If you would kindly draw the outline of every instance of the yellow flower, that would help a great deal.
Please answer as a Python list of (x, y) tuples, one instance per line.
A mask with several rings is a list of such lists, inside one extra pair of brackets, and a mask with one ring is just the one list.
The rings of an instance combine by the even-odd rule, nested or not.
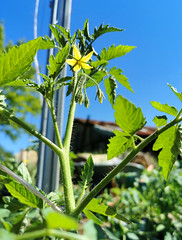
[(81, 54), (77, 47), (74, 44), (73, 46), (73, 59), (67, 59), (66, 61), (69, 65), (73, 66), (73, 70), (76, 72), (77, 72), (82, 68), (86, 69), (90, 69), (93, 68), (86, 63), (91, 59), (93, 52), (93, 51), (88, 54), (85, 56), (81, 56)]

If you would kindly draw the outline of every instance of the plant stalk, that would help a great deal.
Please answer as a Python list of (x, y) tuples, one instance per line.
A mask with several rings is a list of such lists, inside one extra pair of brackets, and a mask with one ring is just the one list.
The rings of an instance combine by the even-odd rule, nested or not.
[(62, 213), (62, 210), (58, 207), (52, 202), (42, 194), (30, 184), (27, 182), (22, 178), (16, 174), (6, 167), (4, 165), (0, 164), (0, 169), (4, 172), (11, 176), (11, 177), (17, 181), (21, 184), (31, 192), (40, 198), (44, 201), (54, 210), (60, 213)]
[(93, 188), (90, 192), (77, 206), (74, 211), (72, 215), (75, 217), (79, 217), (78, 216), (92, 199), (112, 180), (129, 162), (133, 159), (135, 155), (139, 152), (145, 147), (152, 141), (157, 138), (160, 134), (174, 125), (182, 121), (182, 117), (177, 116), (173, 121), (172, 121), (166, 125), (155, 132), (144, 140), (133, 150), (127, 155), (121, 163), (117, 166), (98, 184)]
[(75, 73), (73, 86), (73, 90), (68, 117), (66, 129), (65, 136), (63, 144), (63, 153), (62, 151), (59, 155), (60, 164), (61, 166), (62, 174), (63, 186), (64, 190), (65, 204), (66, 214), (71, 215), (73, 211), (75, 208), (75, 200), (74, 196), (72, 179), (71, 172), (70, 161), (69, 156), (71, 139), (73, 126), (75, 110), (76, 106), (75, 98), (77, 82), (77, 73)]
[(3, 109), (2, 111), (1, 109), (1, 114), (3, 113), (4, 116), (8, 119), (20, 126), (20, 127), (24, 129), (32, 135), (36, 137), (38, 139), (43, 142), (48, 146), (56, 153), (59, 155), (62, 150), (55, 144), (47, 138), (37, 131), (33, 129), (26, 123), (19, 119), (13, 115), (7, 110)]

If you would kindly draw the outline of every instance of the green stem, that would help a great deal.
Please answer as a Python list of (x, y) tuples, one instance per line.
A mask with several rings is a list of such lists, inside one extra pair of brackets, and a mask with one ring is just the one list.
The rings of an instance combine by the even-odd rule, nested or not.
[(62, 171), (62, 176), (64, 192), (65, 202), (65, 206), (66, 212), (68, 215), (72, 214), (73, 211), (75, 207), (75, 200), (74, 196), (72, 179), (71, 172), (70, 161), (69, 156), (71, 139), (73, 126), (75, 110), (76, 106), (75, 98), (77, 82), (77, 73), (75, 73), (74, 82), (73, 92), (72, 95), (68, 117), (66, 129), (65, 136), (63, 144), (63, 153), (62, 153), (59, 155), (60, 163)]
[(74, 84), (72, 98), (71, 100), (70, 107), (68, 115), (68, 119), (66, 129), (64, 141), (63, 145), (65, 150), (68, 152), (70, 151), (70, 146), (72, 131), (73, 127), (74, 117), (76, 106), (75, 97), (76, 93), (77, 79), (77, 74), (75, 71)]
[(182, 117), (177, 117), (179, 118), (176, 118), (172, 121), (160, 129), (158, 130), (148, 137), (137, 146), (136, 149), (135, 149), (129, 153), (125, 159), (117, 166), (98, 184), (93, 188), (90, 192), (75, 209), (73, 213), (73, 216), (76, 217), (80, 214), (89, 202), (106, 186), (122, 169), (132, 160), (135, 155), (139, 152), (162, 133), (174, 125), (182, 121)]
[(55, 112), (54, 107), (54, 102), (53, 97), (50, 102), (46, 99), (47, 104), (50, 110), (53, 122), (53, 124), (55, 132), (57, 143), (58, 147), (62, 149), (63, 148), (61, 139), (59, 130), (58, 126)]
[(62, 230), (50, 229), (41, 229), (43, 230), (39, 230), (31, 232), (24, 233), (23, 235), (15, 235), (15, 238), (13, 239), (19, 240), (23, 240), (36, 239), (40, 238), (39, 239), (45, 236), (52, 236), (66, 239), (77, 240), (88, 240), (88, 238), (84, 236), (79, 235), (74, 233), (68, 232)]
[(2, 111), (0, 108), (1, 114), (2, 114), (8, 119), (20, 126), (20, 127), (24, 129), (32, 135), (36, 137), (38, 139), (43, 142), (48, 146), (56, 153), (59, 155), (62, 151), (59, 147), (47, 138), (37, 131), (31, 128), (28, 124), (17, 118), (13, 115), (12, 115), (10, 111), (3, 109)]
[(47, 203), (52, 209), (61, 213), (62, 213), (62, 210), (58, 207), (52, 202), (42, 194), (30, 184), (27, 182), (22, 178), (15, 173), (11, 171), (11, 170), (4, 166), (5, 165), (0, 164), (0, 169), (9, 175), (14, 179), (24, 186), (24, 187), (37, 196)]

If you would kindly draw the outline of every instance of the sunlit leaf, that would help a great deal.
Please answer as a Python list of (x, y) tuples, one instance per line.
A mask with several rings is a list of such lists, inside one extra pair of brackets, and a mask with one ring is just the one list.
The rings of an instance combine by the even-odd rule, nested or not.
[(119, 45), (117, 46), (113, 45), (109, 47), (107, 51), (105, 47), (101, 52), (101, 60), (109, 60), (119, 57), (121, 57), (129, 52), (136, 47), (131, 46), (127, 46)]
[(19, 174), (24, 180), (30, 184), (32, 184), (32, 180), (29, 172), (27, 168), (23, 162), (18, 166), (18, 170), (17, 168)]
[(38, 39), (32, 40), (17, 47), (17, 46), (12, 47), (7, 53), (2, 53), (0, 56), (0, 84), (1, 86), (16, 80), (19, 77), (25, 73), (31, 66), (34, 60), (34, 57), (37, 51), (42, 40), (41, 36)]
[(169, 84), (168, 85), (170, 88), (175, 94), (179, 99), (181, 102), (182, 100), (182, 93), (179, 93), (176, 88), (175, 88)]
[(146, 122), (142, 112), (141, 109), (142, 108), (137, 108), (135, 105), (125, 98), (120, 95), (119, 95), (116, 100), (115, 106), (114, 107), (115, 111), (115, 115), (114, 113), (116, 123), (123, 131), (131, 135), (133, 135), (134, 134), (144, 126)]
[(121, 84), (126, 88), (129, 90), (134, 93), (134, 92), (131, 87), (126, 76), (122, 74), (122, 70), (120, 69), (116, 69), (116, 67), (114, 67), (110, 69), (109, 73)]
[(13, 197), (17, 198), (21, 202), (31, 207), (37, 208), (42, 208), (43, 204), (43, 203), (42, 199), (38, 198), (38, 197), (28, 190), (21, 184), (13, 180), (9, 181), (11, 182), (5, 184), (6, 187)]
[(159, 161), (159, 165), (160, 167), (161, 165), (164, 178), (167, 180), (168, 176), (171, 171), (174, 164), (180, 152), (181, 141), (181, 137), (177, 126), (172, 126), (172, 127), (166, 130), (166, 131), (159, 135), (156, 141), (153, 146), (153, 150), (156, 151), (161, 150), (158, 157)]
[(55, 59), (53, 55), (52, 54), (49, 60), (50, 65), (46, 67), (49, 69), (49, 75), (53, 77), (53, 78), (58, 76), (57, 75), (61, 72), (61, 71), (64, 67), (65, 62), (69, 52), (69, 45), (67, 44), (64, 48), (57, 53), (55, 57)]
[(173, 107), (169, 106), (166, 102), (166, 104), (162, 104), (159, 102), (153, 101), (149, 102), (151, 103), (153, 107), (162, 112), (164, 112), (171, 115), (176, 116), (177, 116), (178, 111), (177, 110), (176, 108), (172, 106)]
[(102, 23), (99, 27), (94, 29), (94, 33), (92, 34), (92, 38), (95, 40), (102, 35), (106, 33), (119, 31), (123, 31), (125, 29), (114, 28), (116, 27), (111, 27), (108, 25), (104, 25)]
[(131, 136), (123, 132), (116, 130), (114, 131), (115, 135), (115, 136), (109, 139), (109, 142), (107, 152), (107, 156), (108, 160), (112, 159), (112, 158), (116, 157), (125, 152), (128, 148), (132, 147), (132, 140)]
[(41, 39), (43, 40), (40, 42), (39, 49), (43, 49), (41, 50), (45, 49), (44, 50), (48, 49), (53, 48), (56, 46), (54, 40), (50, 39), (49, 36), (44, 36), (46, 37)]
[(17, 238), (17, 236), (16, 235), (9, 232), (4, 229), (0, 229), (0, 239), (3, 240), (16, 240)]
[(157, 127), (158, 128), (167, 124), (167, 118), (164, 114), (164, 116), (155, 116), (153, 120), (154, 124), (155, 123)]

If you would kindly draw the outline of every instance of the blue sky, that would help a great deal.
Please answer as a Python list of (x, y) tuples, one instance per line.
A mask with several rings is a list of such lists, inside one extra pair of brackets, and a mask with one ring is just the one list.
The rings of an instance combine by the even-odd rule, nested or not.
[[(71, 32), (73, 33), (77, 28), (82, 28), (85, 21), (88, 17), (90, 25), (90, 32), (92, 32), (95, 26), (99, 26), (102, 23), (125, 29), (125, 31), (116, 33), (109, 33), (99, 39), (94, 46), (98, 52), (104, 47), (108, 47), (113, 44), (117, 45), (121, 44), (126, 45), (136, 46), (136, 48), (128, 54), (119, 59), (111, 61), (111, 67), (116, 66), (122, 69), (124, 74), (126, 75), (135, 93), (135, 95), (121, 86), (118, 87), (117, 92), (142, 108), (144, 114), (147, 120), (147, 125), (151, 126), (154, 125), (152, 121), (155, 115), (161, 114), (151, 106), (150, 101), (157, 101), (175, 106), (179, 109), (181, 104), (166, 84), (169, 83), (177, 88), (180, 93), (182, 90), (182, 78), (181, 74), (182, 70), (182, 16), (181, 12), (182, 8), (182, 0), (171, 1), (167, 0), (153, 0), (149, 1), (143, 0), (125, 0), (101, 1), (72, 0)], [(35, 1), (26, 0), (12, 1), (8, 0), (1, 3), (0, 14), (0, 20), (4, 20), (6, 37), (5, 42), (12, 40), (15, 44), (18, 39), (32, 40), (33, 36), (33, 22)], [(89, 94), (91, 101), (91, 105), (88, 110), (83, 107), (78, 106), (76, 112), (76, 117), (85, 118), (89, 116), (92, 119), (106, 121), (114, 121), (113, 110), (106, 99), (101, 106), (95, 99), (95, 89), (93, 88)], [(38, 20), (38, 36), (49, 35), (49, 25), (50, 15), (49, 0), (40, 0)], [(6, 148), (15, 152), (29, 144), (29, 138), (24, 136), (16, 144), (12, 144), (8, 139), (3, 137), (3, 142), (6, 146)], [(39, 57), (41, 65), (45, 64), (46, 55), (40, 52)], [(68, 108), (69, 102), (65, 101), (65, 112)], [(32, 119), (30, 121), (38, 121)]]

